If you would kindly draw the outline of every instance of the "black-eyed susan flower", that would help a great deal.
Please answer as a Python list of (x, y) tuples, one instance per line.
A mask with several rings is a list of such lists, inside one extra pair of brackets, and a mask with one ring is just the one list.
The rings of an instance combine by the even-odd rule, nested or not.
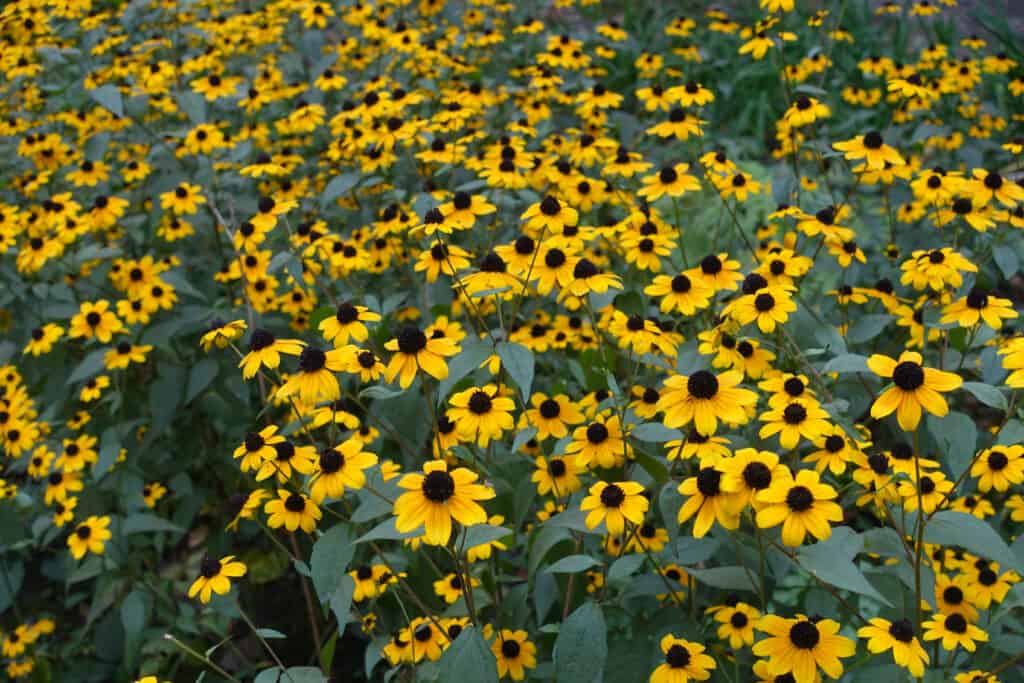
[(443, 379), (448, 376), (448, 367), (445, 358), (457, 354), (459, 350), (458, 344), (445, 337), (433, 339), (426, 336), (423, 331), (413, 325), (406, 325), (396, 336), (385, 344), (385, 349), (395, 352), (384, 373), (385, 378), (390, 382), (398, 378), (400, 386), (404, 389), (411, 385), (418, 369), (436, 379)]
[(449, 472), (447, 464), (442, 460), (433, 460), (424, 464), (423, 473), (405, 474), (399, 482), (399, 487), (406, 490), (395, 502), (393, 512), (396, 517), (395, 525), (400, 532), (407, 533), (423, 527), (424, 542), (430, 545), (446, 545), (451, 535), (453, 519), (466, 527), (487, 522), (486, 510), (477, 502), (491, 499), (496, 495), (491, 488), (483, 484), (477, 483), (478, 475), (467, 468), (459, 467)]
[(677, 311), (684, 315), (694, 315), (697, 311), (709, 307), (713, 291), (700, 281), (694, 281), (683, 272), (674, 276), (664, 275), (659, 275), (654, 278), (651, 284), (644, 288), (644, 294), (661, 298), (659, 307), (662, 313)]
[(881, 134), (877, 131), (871, 131), (863, 135), (845, 141), (833, 143), (833, 148), (844, 153), (847, 159), (854, 160), (864, 159), (868, 168), (876, 170), (882, 169), (888, 163), (896, 166), (905, 164), (904, 160), (896, 149), (886, 144)]
[(199, 185), (183, 182), (173, 189), (161, 194), (160, 199), (161, 209), (170, 210), (179, 215), (187, 215), (195, 213), (200, 205), (206, 204), (206, 200)]
[(785, 404), (767, 411), (760, 416), (759, 420), (765, 423), (759, 431), (759, 437), (765, 439), (778, 434), (780, 446), (786, 449), (794, 449), (803, 438), (814, 442), (830, 429), (829, 416), (812, 397), (801, 399), (792, 399)]
[(334, 447), (321, 450), (315, 463), (310, 491), (310, 495), (314, 502), (319, 503), (326, 498), (340, 498), (346, 490), (360, 490), (365, 484), (366, 478), (364, 471), (378, 463), (376, 454), (364, 451), (362, 442), (357, 439), (351, 438)]
[(678, 486), (678, 492), (687, 499), (678, 511), (677, 522), (683, 524), (690, 519), (695, 517), (693, 536), (699, 538), (704, 537), (716, 520), (728, 531), (739, 527), (739, 514), (742, 508), (740, 498), (722, 489), (723, 471), (711, 463), (702, 466), (696, 475), (685, 480)]
[(65, 330), (62, 326), (55, 323), (48, 323), (40, 327), (33, 328), (30, 333), (30, 338), (25, 347), (23, 353), (35, 356), (43, 355), (50, 352), (56, 343), (63, 335)]
[(705, 370), (700, 370), (689, 376), (677, 375), (668, 378), (658, 402), (658, 409), (664, 411), (664, 424), (671, 429), (692, 423), (700, 434), (713, 435), (720, 420), (728, 424), (744, 424), (750, 419), (746, 409), (757, 403), (757, 393), (738, 387), (743, 378), (741, 373), (729, 371), (717, 375)]
[(765, 614), (758, 623), (757, 629), (770, 635), (753, 646), (755, 656), (768, 658), (767, 670), (774, 676), (791, 675), (795, 683), (815, 683), (818, 679), (818, 668), (831, 678), (839, 678), (843, 672), (842, 658), (853, 656), (857, 645), (851, 640), (838, 634), (840, 624), (830, 619), (811, 620), (802, 616), (791, 619)]
[(272, 333), (262, 328), (255, 328), (251, 334), (248, 353), (243, 356), (238, 365), (243, 371), (243, 376), (246, 380), (254, 377), (261, 367), (276, 369), (280, 366), (281, 354), (298, 356), (302, 353), (305, 343), (296, 339), (277, 339)]
[(86, 381), (83, 385), (78, 398), (84, 403), (92, 402), (100, 398), (104, 390), (110, 386), (110, 378), (106, 375), (99, 375)]
[(620, 418), (616, 415), (597, 415), (590, 424), (578, 427), (573, 431), (572, 440), (566, 448), (566, 456), (575, 457), (581, 468), (611, 468), (619, 464), (630, 455), (631, 449), (625, 438)]
[(240, 561), (236, 561), (234, 555), (228, 555), (218, 560), (205, 555), (200, 565), (200, 575), (191, 585), (188, 592), (188, 597), (193, 598), (198, 595), (200, 601), (204, 604), (209, 602), (213, 593), (224, 595), (230, 591), (232, 578), (238, 578), (244, 576), (247, 570), (246, 565)]
[(717, 630), (718, 639), (729, 642), (729, 646), (735, 650), (752, 645), (755, 637), (754, 628), (760, 618), (760, 612), (754, 607), (741, 601), (733, 605), (728, 605), (714, 612), (714, 620), (720, 624)]
[(970, 475), (978, 480), (978, 490), (985, 494), (993, 489), (999, 492), (1004, 492), (1015, 486), (1024, 482), (1024, 446), (1018, 445), (994, 446), (980, 452), (971, 466)]
[(717, 668), (714, 659), (705, 653), (704, 645), (666, 634), (660, 641), (660, 647), (664, 656), (664, 661), (650, 674), (649, 683), (686, 683), (691, 680), (698, 681), (708, 680), (711, 675), (711, 671)]
[(517, 630), (503, 629), (498, 632), (494, 641), (491, 646), (491, 650), (496, 658), (499, 678), (508, 677), (515, 681), (523, 680), (526, 676), (526, 670), (536, 668), (536, 646), (528, 638), (526, 630)]
[(591, 292), (601, 294), (612, 288), (617, 289), (622, 289), (621, 279), (615, 274), (603, 271), (588, 258), (581, 258), (576, 263), (573, 269), (573, 278), (566, 290), (574, 296), (582, 297)]
[(550, 397), (539, 392), (532, 395), (530, 402), (531, 408), (525, 412), (525, 417), (531, 426), (537, 429), (536, 439), (543, 440), (551, 437), (558, 438), (564, 438), (568, 433), (568, 426), (579, 424), (585, 419), (583, 414), (565, 394), (559, 394)]
[(340, 387), (336, 374), (348, 369), (357, 350), (352, 345), (325, 351), (312, 346), (306, 346), (301, 349), (298, 359), (298, 367), (278, 389), (275, 396), (284, 399), (297, 394), (300, 400), (307, 403), (315, 403), (321, 401), (334, 401), (340, 397)]
[(977, 642), (986, 642), (990, 639), (987, 632), (969, 622), (962, 614), (955, 612), (950, 614), (937, 614), (922, 624), (924, 631), (923, 639), (927, 642), (934, 641), (940, 641), (943, 649), (947, 651), (955, 650), (959, 646), (970, 652), (974, 652), (977, 648)]
[(97, 339), (100, 343), (109, 343), (113, 336), (128, 331), (114, 312), (110, 310), (110, 302), (102, 299), (95, 302), (83, 302), (78, 312), (71, 320), (68, 333), (71, 338)]
[[(451, 573), (433, 582), (433, 585), (435, 594), (444, 600), (446, 604), (453, 604), (463, 597), (464, 584), (463, 575), (458, 573)], [(470, 589), (480, 585), (480, 581), (474, 577), (470, 577)]]
[(228, 322), (222, 320), (218, 318), (210, 322), (208, 330), (200, 339), (200, 345), (204, 352), (208, 352), (215, 346), (221, 349), (226, 348), (233, 340), (240, 338), (246, 329), (246, 325), (245, 321), (240, 319)]
[(344, 302), (338, 305), (334, 315), (326, 317), (318, 326), (326, 341), (333, 342), (336, 347), (341, 347), (347, 344), (352, 340), (359, 342), (366, 342), (369, 333), (365, 323), (381, 321), (381, 317), (378, 313), (370, 311), (367, 307), (353, 304), (349, 302)]
[(301, 474), (308, 475), (313, 473), (316, 459), (316, 448), (311, 445), (296, 445), (288, 439), (284, 439), (271, 445), (273, 456), (264, 460), (257, 471), (255, 477), (256, 481), (262, 481), (276, 475), (277, 481), (283, 484), (289, 480), (294, 472)]
[(949, 304), (943, 309), (940, 323), (946, 323), (955, 322), (962, 327), (971, 328), (983, 321), (987, 325), (993, 329), (998, 330), (1002, 328), (1004, 319), (1012, 319), (1019, 317), (1010, 300), (994, 296), (979, 287), (973, 287), (967, 295)]
[(233, 455), (235, 459), (241, 458), (240, 469), (244, 472), (259, 469), (265, 460), (273, 460), (276, 456), (275, 445), (284, 442), (284, 437), (276, 433), (279, 428), (275, 425), (270, 425), (257, 432), (250, 432), (246, 434), (241, 445), (234, 450)]
[(264, 511), (268, 516), (267, 524), (272, 529), (283, 527), (290, 533), (300, 529), (306, 533), (312, 533), (323, 514), (318, 505), (302, 493), (293, 493), (284, 489), (278, 489), (277, 498), (273, 498), (264, 505)]
[(878, 420), (896, 411), (899, 425), (904, 431), (912, 431), (917, 428), (923, 410), (941, 417), (948, 413), (948, 406), (941, 393), (952, 391), (960, 387), (963, 380), (957, 374), (924, 367), (920, 353), (904, 351), (897, 360), (878, 354), (873, 354), (867, 361), (868, 367), (878, 376), (892, 379), (893, 385), (888, 388), (876, 399), (871, 408), (871, 416)]
[(624, 532), (626, 520), (638, 526), (643, 523), (644, 516), (649, 506), (649, 502), (642, 494), (644, 488), (642, 484), (629, 481), (611, 483), (600, 481), (590, 487), (589, 494), (581, 502), (581, 510), (588, 512), (585, 522), (588, 528), (594, 529), (604, 520), (608, 534), (619, 535)]
[(579, 477), (581, 473), (577, 458), (569, 457), (550, 456), (550, 457), (537, 457), (535, 461), (536, 468), (530, 479), (536, 484), (539, 495), (546, 495), (550, 494), (556, 497), (565, 497), (581, 488), (582, 483)]
[(645, 198), (648, 202), (653, 202), (663, 196), (677, 198), (688, 192), (700, 191), (700, 181), (694, 176), (688, 173), (689, 165), (684, 162), (663, 167), (657, 174), (645, 176), (642, 180), (644, 186), (638, 191), (638, 195)]
[(486, 448), (492, 439), (500, 438), (503, 431), (510, 429), (514, 426), (512, 412), (516, 406), (512, 399), (502, 395), (500, 387), (493, 383), (480, 388), (471, 388), (454, 394), (449, 400), (451, 408), (447, 412), (448, 418), (454, 421), (461, 438), (465, 441), (475, 441), (481, 448)]
[(107, 516), (100, 516), (92, 515), (76, 526), (68, 537), (67, 544), (75, 560), (81, 560), (87, 552), (102, 556), (105, 550), (105, 542), (111, 538), (112, 534), (109, 529), (111, 518)]
[(550, 235), (561, 234), (566, 226), (572, 226), (577, 225), (579, 218), (578, 212), (570, 206), (565, 205), (553, 196), (548, 195), (542, 201), (533, 204), (522, 214), (521, 219), (526, 221), (526, 229), (538, 235), (545, 232)]
[(797, 307), (790, 294), (780, 287), (767, 286), (760, 289), (755, 292), (741, 297), (727, 308), (727, 313), (733, 317), (740, 325), (745, 325), (756, 321), (760, 331), (767, 334), (774, 332), (777, 324), (784, 324), (788, 319), (790, 313), (796, 311)]
[(749, 503), (760, 509), (764, 504), (757, 499), (759, 493), (768, 489), (774, 481), (791, 477), (791, 473), (786, 465), (780, 462), (779, 456), (772, 452), (750, 448), (738, 449), (731, 457), (719, 457), (716, 466), (720, 468), (723, 475), (719, 484), (722, 491), (732, 496), (734, 500), (734, 511), (742, 511)]
[(894, 621), (876, 617), (869, 620), (869, 624), (859, 629), (857, 635), (868, 640), (867, 647), (872, 654), (890, 651), (896, 664), (908, 670), (912, 676), (919, 678), (923, 676), (925, 667), (929, 662), (929, 657), (915, 635), (913, 626), (907, 618)]
[(842, 522), (843, 510), (834, 500), (837, 496), (835, 489), (827, 484), (821, 482), (818, 473), (811, 470), (800, 470), (793, 478), (776, 478), (769, 487), (757, 494), (757, 502), (763, 505), (757, 512), (756, 521), (759, 528), (770, 528), (782, 524), (782, 543), (792, 547), (802, 545), (808, 533), (818, 540), (828, 539), (832, 533), (830, 522)]

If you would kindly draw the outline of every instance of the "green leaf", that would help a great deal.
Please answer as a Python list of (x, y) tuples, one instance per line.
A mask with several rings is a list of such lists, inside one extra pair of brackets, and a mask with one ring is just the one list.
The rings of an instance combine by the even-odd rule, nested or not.
[(940, 452), (944, 453), (954, 473), (958, 475), (967, 468), (975, 452), (977, 432), (974, 422), (968, 415), (955, 411), (950, 411), (947, 415), (941, 418), (929, 414), (926, 421), (928, 431), (934, 438), (939, 448)]
[(821, 370), (822, 374), (835, 373), (845, 374), (846, 373), (869, 373), (870, 371), (867, 365), (867, 357), (855, 354), (843, 354), (837, 356), (829, 361)]
[(1008, 406), (1006, 397), (995, 387), (988, 384), (977, 382), (964, 382), (961, 387), (970, 393), (981, 402), (991, 407), (1001, 411), (1006, 411)]
[(184, 531), (182, 528), (165, 519), (149, 513), (137, 513), (127, 516), (121, 526), (121, 534), (126, 535), (138, 533), (157, 532), (170, 532), (179, 533)]
[(92, 471), (94, 478), (99, 479), (106, 475), (116, 462), (118, 456), (122, 447), (121, 440), (115, 427), (109, 427), (103, 431), (100, 441), (100, 448), (97, 461), (93, 467)]
[(726, 590), (741, 590), (753, 592), (757, 592), (757, 588), (750, 578), (755, 573), (740, 566), (726, 566), (706, 569), (686, 569), (697, 581), (709, 586)]
[(646, 559), (646, 555), (634, 553), (619, 558), (612, 564), (607, 573), (607, 582), (612, 583), (618, 581), (629, 579), (644, 563)]
[(869, 596), (890, 606), (891, 604), (866, 578), (855, 563), (856, 555), (863, 551), (864, 539), (848, 527), (836, 527), (828, 539), (810, 546), (805, 546), (798, 552), (797, 559), (802, 567), (820, 580), (837, 588)]
[(176, 100), (180, 109), (185, 112), (192, 124), (198, 125), (206, 122), (207, 116), (207, 109), (205, 97), (199, 93), (188, 91), (177, 95)]
[(90, 353), (79, 363), (71, 373), (66, 381), (67, 386), (80, 381), (86, 380), (100, 373), (104, 368), (104, 356), (108, 350), (98, 350)]
[(879, 315), (867, 315), (859, 317), (850, 327), (846, 336), (849, 343), (863, 343), (872, 340), (880, 334), (890, 322), (894, 320), (894, 316), (890, 315), (881, 314)]
[(676, 429), (669, 429), (662, 424), (656, 423), (643, 423), (634, 427), (630, 433), (631, 436), (641, 441), (656, 443), (662, 443), (673, 440), (682, 439), (685, 435), (680, 431)]
[(283, 633), (274, 629), (268, 628), (259, 628), (261, 629), (256, 629), (256, 633), (263, 637), (265, 639), (285, 639), (288, 637)]
[(529, 401), (531, 386), (534, 378), (535, 360), (532, 351), (517, 343), (499, 342), (495, 348), (501, 360), (502, 365), (512, 379), (519, 388), (525, 401)]
[(202, 358), (193, 366), (189, 372), (188, 382), (183, 403), (189, 403), (211, 384), (215, 379), (219, 371), (219, 364), (211, 358)]
[(471, 548), (504, 538), (514, 533), (512, 530), (501, 526), (486, 524), (477, 524), (466, 528), (465, 536), (461, 544), (463, 548)]
[(339, 197), (354, 188), (362, 176), (359, 172), (353, 172), (334, 177), (326, 186), (321, 196), (320, 201), (322, 207), (326, 207)]
[(120, 92), (116, 85), (111, 84), (107, 84), (88, 91), (89, 96), (99, 104), (119, 117), (124, 116), (124, 111), (122, 97)]
[[(1013, 568), (1019, 572), (1024, 571), (1024, 563), (1017, 557), (999, 534), (986, 522), (968, 513), (947, 510), (936, 513), (926, 524), (924, 534), (924, 541), (947, 546), (959, 546), (973, 553), (1000, 563), (1004, 569)], [(912, 522), (908, 514), (908, 528), (912, 528)]]
[(147, 610), (145, 598), (141, 592), (136, 590), (129, 593), (122, 603), (120, 609), (120, 615), (125, 635), (125, 660), (130, 664), (135, 661), (147, 619)]
[(709, 537), (698, 538), (686, 537), (680, 537), (671, 547), (671, 554), (675, 562), (684, 565), (694, 565), (712, 558), (722, 544), (717, 539)]
[(20, 561), (11, 560), (0, 566), (0, 616), (13, 604), (14, 598), (19, 594), (25, 574), (24, 564)]
[(351, 576), (347, 574), (343, 574), (338, 581), (336, 587), (330, 597), (329, 604), (336, 617), (339, 629), (343, 630), (345, 625), (351, 620), (351, 605), (355, 587), (355, 583)]
[(497, 666), (494, 656), (477, 629), (468, 625), (449, 646), (439, 661), (440, 681), (472, 681), (476, 683), (498, 683)]
[(1018, 271), (1020, 267), (1020, 258), (1018, 254), (1017, 248), (1005, 245), (998, 245), (993, 247), (992, 254), (994, 259), (1005, 279), (1010, 280)]
[(314, 587), (321, 602), (325, 602), (332, 597), (355, 552), (353, 533), (349, 525), (342, 523), (332, 527), (318, 539), (314, 545), (310, 559), (311, 575)]
[(327, 683), (328, 679), (317, 667), (290, 667), (282, 674), (280, 679), (281, 683)]
[(413, 537), (422, 534), (421, 530), (417, 529), (406, 533), (398, 532), (395, 526), (395, 519), (391, 518), (380, 523), (371, 530), (354, 541), (354, 543), (361, 543), (373, 540), (400, 540)]
[(548, 552), (556, 545), (564, 541), (572, 541), (572, 536), (568, 530), (561, 527), (543, 524), (534, 535), (533, 541), (529, 551), (528, 570), (528, 575), (532, 577)]
[(599, 561), (588, 555), (577, 554), (568, 556), (559, 560), (544, 570), (549, 573), (576, 573), (584, 571), (601, 564)]
[(553, 656), (555, 668), (555, 680), (559, 683), (589, 683), (601, 679), (607, 655), (607, 630), (601, 607), (595, 603), (588, 601), (572, 613), (561, 626), (554, 645)]
[(491, 343), (483, 340), (474, 340), (463, 343), (459, 352), (448, 362), (448, 375), (440, 384), (437, 399), (438, 405), (442, 405), (451, 390), (458, 382), (478, 368), (490, 356), (494, 353), (494, 348)]
[(382, 385), (374, 385), (361, 390), (359, 395), (364, 398), (379, 399), (383, 400), (397, 397), (405, 393), (406, 389), (392, 389)]

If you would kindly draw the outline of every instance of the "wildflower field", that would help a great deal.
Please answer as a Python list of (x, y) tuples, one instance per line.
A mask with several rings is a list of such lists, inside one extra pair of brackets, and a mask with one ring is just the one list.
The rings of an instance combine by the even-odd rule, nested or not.
[(748, 0), (739, 2), (422, 0), (13, 0), (0, 8), (0, 653), (6, 679), (27, 681), (304, 683), (374, 681), (619, 683), (1024, 682), (1024, 171), (1024, 42), (996, 2)]

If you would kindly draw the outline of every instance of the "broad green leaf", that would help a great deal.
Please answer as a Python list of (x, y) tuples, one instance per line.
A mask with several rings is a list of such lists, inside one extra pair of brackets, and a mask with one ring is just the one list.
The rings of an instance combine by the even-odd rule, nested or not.
[(355, 540), (354, 543), (361, 543), (373, 540), (400, 540), (416, 536), (422, 534), (422, 528), (417, 529), (406, 533), (398, 532), (395, 526), (395, 519), (391, 518), (383, 521), (368, 532)]
[(940, 418), (933, 415), (928, 415), (926, 420), (927, 428), (939, 447), (939, 452), (944, 454), (944, 460), (948, 462), (954, 474), (958, 476), (967, 468), (975, 452), (976, 445), (977, 429), (972, 419), (965, 414), (955, 411), (951, 411), (945, 416)]
[(756, 571), (744, 569), (740, 566), (725, 566), (706, 569), (687, 569), (687, 573), (691, 575), (699, 582), (712, 587), (727, 590), (741, 590), (753, 592), (757, 592), (757, 588), (752, 581), (752, 576), (756, 579)]
[(343, 629), (345, 624), (351, 620), (351, 604), (355, 589), (355, 583), (352, 577), (347, 574), (343, 574), (338, 581), (336, 586), (329, 598), (329, 604), (332, 611), (335, 615), (339, 629)]
[(574, 611), (561, 626), (554, 645), (553, 656), (555, 668), (555, 680), (559, 683), (590, 683), (596, 680), (600, 680), (607, 656), (607, 629), (601, 608), (598, 604), (588, 601)]
[(559, 543), (572, 540), (572, 536), (567, 529), (545, 523), (536, 532), (529, 552), (528, 569), (528, 575), (532, 577), (548, 552)]
[(495, 352), (491, 343), (483, 340), (472, 340), (462, 344), (460, 351), (448, 362), (448, 376), (440, 382), (437, 399), (438, 405), (443, 404), (452, 388), (465, 377), (481, 366), (487, 358)]
[(617, 581), (629, 579), (635, 572), (639, 570), (646, 560), (646, 554), (635, 553), (618, 558), (609, 568), (607, 574), (607, 581), (610, 583)]
[(855, 563), (856, 555), (863, 550), (864, 539), (848, 527), (836, 527), (829, 538), (824, 541), (801, 548), (797, 556), (799, 562), (802, 567), (820, 580), (837, 588), (869, 596), (886, 604), (890, 604), (885, 598), (865, 577)]
[(892, 315), (877, 314), (875, 315), (867, 315), (857, 318), (850, 327), (846, 336), (849, 343), (864, 343), (875, 338), (884, 330), (887, 325), (895, 319)]
[(964, 382), (961, 387), (970, 393), (982, 403), (998, 410), (1006, 411), (1008, 406), (1006, 397), (995, 387), (988, 384), (977, 382)]
[(121, 526), (121, 534), (126, 535), (140, 533), (165, 532), (172, 532), (177, 533), (185, 531), (180, 527), (165, 519), (149, 513), (136, 513), (126, 517)]
[(88, 91), (89, 96), (99, 104), (119, 117), (124, 116), (124, 111), (122, 97), (120, 92), (116, 85), (111, 84), (107, 84)]
[(219, 363), (211, 358), (202, 358), (190, 369), (187, 386), (184, 399), (184, 403), (189, 403), (198, 396), (215, 380), (219, 371)]
[[(936, 513), (926, 524), (923, 537), (926, 542), (949, 546), (960, 546), (971, 552), (1001, 564), (1004, 569), (1012, 568), (1019, 572), (1024, 571), (1024, 563), (1013, 552), (1002, 537), (986, 522), (968, 513), (946, 510)], [(912, 523), (908, 514), (908, 529)]]
[(631, 436), (641, 441), (656, 443), (661, 443), (673, 440), (683, 439), (685, 435), (679, 430), (666, 428), (662, 423), (651, 422), (640, 424), (634, 427), (630, 433)]
[(100, 448), (97, 461), (92, 470), (94, 478), (99, 479), (108, 473), (115, 463), (122, 447), (122, 443), (115, 427), (109, 427), (103, 431), (100, 441)]
[(90, 353), (76, 366), (67, 379), (66, 384), (70, 385), (80, 381), (86, 380), (100, 373), (104, 368), (104, 357), (107, 351), (106, 349), (101, 349)]
[(310, 562), (310, 572), (314, 587), (321, 602), (326, 602), (333, 594), (353, 557), (355, 550), (354, 536), (351, 528), (348, 524), (342, 523), (332, 527), (317, 540), (313, 547)]
[(361, 174), (357, 172), (353, 172), (334, 177), (329, 181), (322, 194), (320, 200), (322, 207), (326, 207), (339, 197), (348, 192), (357, 185), (361, 178)]
[(534, 376), (535, 360), (532, 351), (517, 343), (499, 342), (496, 346), (496, 350), (501, 360), (502, 366), (508, 373), (511, 378), (519, 388), (524, 400), (528, 402)]
[(842, 354), (828, 361), (821, 371), (823, 374), (834, 373), (844, 374), (847, 373), (869, 373), (870, 371), (867, 365), (867, 357), (855, 354)]
[(721, 545), (717, 539), (708, 537), (696, 538), (684, 536), (678, 539), (669, 549), (674, 562), (684, 565), (694, 565), (706, 561), (711, 558)]
[(477, 524), (467, 528), (463, 539), (460, 543), (462, 548), (467, 549), (495, 541), (513, 534), (512, 530), (501, 526), (486, 524)]
[(563, 558), (546, 568), (545, 572), (552, 573), (576, 573), (581, 572), (601, 564), (599, 561), (588, 555), (577, 554), (568, 556)]
[(439, 661), (440, 680), (453, 682), (498, 683), (497, 665), (493, 654), (477, 629), (472, 626), (465, 627), (446, 650)]
[(13, 598), (19, 594), (25, 574), (25, 570), (24, 565), (21, 561), (10, 559), (4, 565), (0, 566), (0, 616), (13, 604)]

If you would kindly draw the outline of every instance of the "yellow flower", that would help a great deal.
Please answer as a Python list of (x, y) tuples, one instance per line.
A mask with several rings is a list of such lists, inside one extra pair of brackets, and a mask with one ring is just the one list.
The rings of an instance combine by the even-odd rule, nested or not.
[(486, 510), (476, 502), (493, 498), (496, 494), (490, 487), (476, 482), (478, 475), (466, 468), (458, 467), (449, 472), (447, 465), (443, 460), (433, 460), (424, 464), (423, 473), (405, 474), (399, 482), (399, 487), (407, 490), (394, 502), (395, 527), (401, 533), (411, 532), (422, 526), (424, 530), (424, 542), (430, 545), (446, 545), (451, 535), (453, 519), (466, 527), (487, 522)]
[(300, 493), (293, 493), (281, 488), (278, 492), (278, 497), (267, 502), (264, 506), (264, 512), (269, 515), (268, 526), (273, 529), (284, 526), (289, 532), (293, 532), (300, 528), (307, 533), (312, 533), (323, 514), (315, 502)]
[(794, 478), (783, 478), (774, 480), (771, 486), (757, 494), (757, 501), (763, 505), (756, 514), (757, 525), (761, 528), (769, 528), (782, 524), (782, 542), (791, 547), (802, 545), (808, 532), (819, 541), (830, 537), (832, 532), (829, 522), (841, 522), (843, 518), (842, 508), (833, 501), (838, 496), (834, 488), (820, 481), (818, 473), (812, 470), (800, 470)]
[(644, 489), (643, 485), (630, 481), (611, 483), (601, 481), (590, 487), (589, 494), (580, 502), (581, 510), (589, 512), (585, 521), (589, 529), (595, 528), (604, 520), (608, 534), (619, 535), (624, 532), (626, 520), (636, 525), (641, 525), (649, 505), (648, 500), (641, 495)]
[(112, 535), (108, 528), (111, 520), (109, 516), (94, 516), (89, 517), (77, 526), (68, 537), (67, 544), (74, 558), (79, 561), (88, 551), (101, 556), (104, 552), (106, 541), (110, 539)]
[(188, 592), (188, 597), (192, 598), (198, 595), (201, 602), (205, 604), (210, 601), (212, 592), (222, 596), (229, 592), (231, 586), (230, 579), (243, 576), (246, 572), (246, 564), (236, 561), (232, 554), (218, 560), (208, 557), (204, 557), (200, 566), (200, 575), (191, 585)]
[(921, 354), (905, 350), (897, 360), (875, 353), (867, 360), (868, 368), (877, 375), (892, 379), (893, 385), (888, 388), (876, 399), (871, 408), (871, 416), (878, 420), (896, 411), (900, 427), (906, 431), (914, 431), (920, 421), (922, 408), (930, 413), (941, 417), (948, 413), (948, 405), (939, 393), (952, 391), (960, 387), (963, 380), (956, 374), (923, 367)]

